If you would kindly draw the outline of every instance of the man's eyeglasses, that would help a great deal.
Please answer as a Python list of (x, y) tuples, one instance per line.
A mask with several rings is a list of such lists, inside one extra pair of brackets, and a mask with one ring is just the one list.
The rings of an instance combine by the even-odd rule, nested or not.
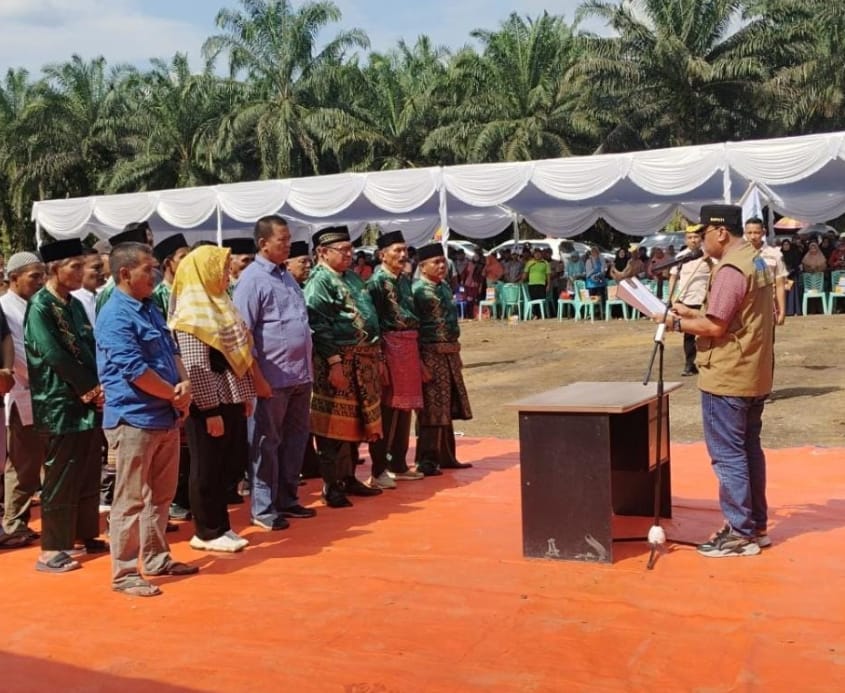
[(332, 250), (342, 254), (352, 255), (354, 249), (352, 246), (346, 247), (325, 246), (327, 250)]

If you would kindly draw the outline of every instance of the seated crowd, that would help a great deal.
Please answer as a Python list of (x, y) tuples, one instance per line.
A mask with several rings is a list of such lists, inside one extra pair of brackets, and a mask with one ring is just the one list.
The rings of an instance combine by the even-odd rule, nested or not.
[[(5, 393), (9, 443), (3, 476), (5, 488), (0, 548), (19, 548), (41, 539), (35, 569), (57, 575), (81, 568), (80, 555), (111, 553), (111, 589), (134, 596), (154, 596), (161, 592), (150, 576), (196, 574), (198, 566), (173, 560), (167, 539), (176, 498), (181, 519), (193, 519), (193, 550), (235, 553), (250, 543), (231, 526), (228, 505), (243, 500), (237, 490), (246, 484), (252, 525), (267, 531), (286, 529), (291, 519), (313, 518), (318, 511), (299, 502), (303, 466), (322, 479), (322, 499), (329, 508), (351, 507), (349, 496), (376, 496), (400, 483), (472, 466), (457, 460), (453, 420), (473, 417), (461, 372), (458, 316), (442, 244), (436, 243), (417, 249), (414, 281), (402, 231), (383, 234), (378, 241), (381, 262), (365, 281), (353, 266), (353, 246), (346, 226), (321, 229), (308, 241), (294, 242), (285, 219), (274, 215), (256, 221), (253, 238), (189, 245), (181, 233), (155, 243), (147, 223), (135, 223), (89, 252), (78, 239), (58, 241), (12, 255), (6, 267), (10, 285), (0, 300), (0, 392)], [(355, 475), (359, 444), (367, 444), (373, 469), (365, 482)], [(407, 461), (412, 415), (416, 411), (417, 443), (414, 464)], [(33, 503), (40, 494), (40, 532), (30, 527)], [(101, 536), (101, 512), (107, 511), (107, 542)]]

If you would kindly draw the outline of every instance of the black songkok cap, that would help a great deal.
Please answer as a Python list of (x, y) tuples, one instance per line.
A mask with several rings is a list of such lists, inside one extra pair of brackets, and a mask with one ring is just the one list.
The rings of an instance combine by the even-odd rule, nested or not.
[(416, 258), (419, 263), (437, 257), (445, 256), (445, 254), (442, 243), (433, 243), (420, 247), (417, 251)]
[(312, 240), (314, 247), (328, 245), (332, 243), (342, 242), (351, 240), (348, 228), (347, 226), (334, 226), (322, 229), (318, 231), (312, 236)]
[(84, 252), (84, 247), (79, 239), (76, 238), (72, 239), (62, 240), (40, 245), (39, 252), (43, 262), (47, 263), (75, 257), (82, 256)]
[(160, 264), (163, 264), (167, 258), (171, 257), (178, 249), (190, 247), (182, 232), (178, 233), (163, 240), (153, 247), (153, 254)]
[(255, 240), (251, 237), (239, 237), (235, 238), (225, 239), (222, 242), (222, 247), (230, 249), (233, 255), (254, 255), (256, 252)]
[(296, 241), (290, 244), (289, 258), (306, 257), (310, 256), (308, 241)]
[(742, 207), (735, 205), (715, 204), (702, 206), (700, 210), (700, 222), (704, 228), (711, 226), (724, 226), (732, 231), (736, 236), (742, 233)]
[(386, 248), (394, 244), (406, 242), (402, 230), (397, 230), (395, 231), (382, 234), (377, 240), (377, 247), (381, 250)]
[(121, 243), (132, 242), (147, 244), (148, 242), (147, 232), (150, 228), (148, 222), (144, 221), (140, 222), (131, 222), (125, 226), (123, 231), (113, 236), (108, 239), (113, 248)]

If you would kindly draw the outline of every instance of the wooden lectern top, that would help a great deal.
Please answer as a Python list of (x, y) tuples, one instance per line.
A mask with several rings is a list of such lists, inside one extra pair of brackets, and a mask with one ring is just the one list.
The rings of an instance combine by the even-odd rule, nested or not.
[[(657, 398), (657, 383), (646, 384), (627, 382), (577, 382), (569, 385), (537, 394), (506, 404), (510, 408), (514, 408), (520, 411), (537, 412), (602, 413), (620, 414), (633, 410), (646, 403)], [(676, 390), (683, 385), (679, 382), (664, 382), (664, 395)]]

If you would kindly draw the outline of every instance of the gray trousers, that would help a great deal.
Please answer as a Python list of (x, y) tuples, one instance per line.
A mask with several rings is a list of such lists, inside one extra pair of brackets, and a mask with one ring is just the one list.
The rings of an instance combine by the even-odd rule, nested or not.
[(171, 560), (166, 534), (169, 507), (176, 489), (179, 459), (179, 430), (146, 430), (123, 424), (104, 431), (110, 448), (116, 451), (116, 481), (110, 517), (110, 534), (112, 565), (112, 583), (115, 588), (140, 578), (138, 563), (140, 558), (144, 573), (151, 574), (161, 572)]
[(45, 454), (44, 437), (33, 425), (25, 426), (21, 423), (21, 419), (17, 407), (12, 403), (9, 426), (9, 456), (5, 468), (5, 488), (3, 528), (7, 534), (26, 531), (28, 527), (32, 497), (41, 487), (41, 477)]

